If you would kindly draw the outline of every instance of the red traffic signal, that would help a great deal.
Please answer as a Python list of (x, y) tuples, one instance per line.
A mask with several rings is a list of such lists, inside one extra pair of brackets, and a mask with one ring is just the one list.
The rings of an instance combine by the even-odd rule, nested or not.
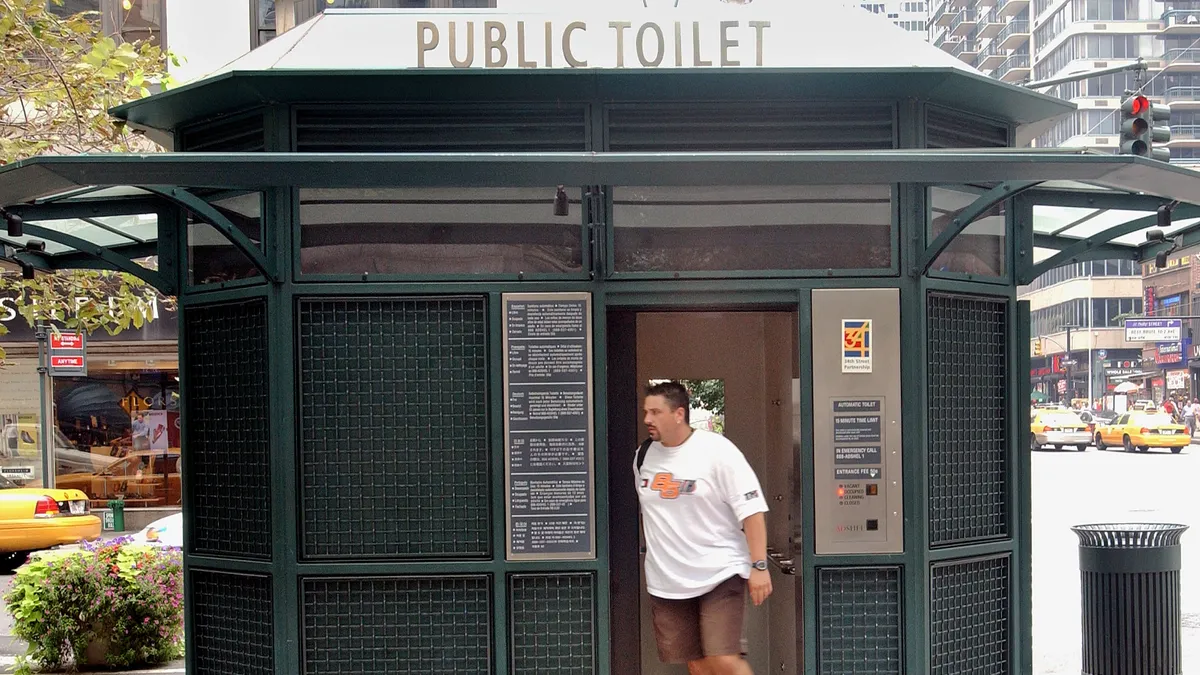
[(1122, 105), (1124, 112), (1131, 115), (1138, 116), (1145, 114), (1150, 108), (1150, 102), (1148, 98), (1141, 95), (1128, 98)]

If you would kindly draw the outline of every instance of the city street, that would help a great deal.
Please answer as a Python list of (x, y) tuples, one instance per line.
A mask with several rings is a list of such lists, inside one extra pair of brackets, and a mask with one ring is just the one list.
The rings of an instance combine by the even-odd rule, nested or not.
[(1080, 612), (1078, 554), (1078, 540), (1069, 526), (1086, 523), (1115, 522), (1166, 522), (1186, 524), (1191, 527), (1183, 536), (1182, 608), (1183, 614), (1183, 661), (1186, 673), (1200, 673), (1200, 446), (1193, 445), (1178, 456), (1163, 450), (1132, 454), (1116, 451), (1101, 452), (1091, 447), (1087, 452), (1041, 451), (1032, 455), (1034, 675), (1077, 675), (1080, 671)]

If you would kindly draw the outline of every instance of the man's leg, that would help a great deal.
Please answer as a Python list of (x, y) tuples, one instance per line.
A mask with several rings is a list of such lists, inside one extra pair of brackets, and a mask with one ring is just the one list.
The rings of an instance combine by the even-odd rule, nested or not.
[(699, 612), (700, 599), (696, 598), (679, 600), (665, 599), (650, 596), (652, 615), (656, 641), (660, 660), (665, 663), (688, 664), (690, 675), (710, 675), (706, 669), (694, 670), (692, 663), (698, 663), (697, 667), (702, 668), (703, 654), (701, 643)]
[(702, 645), (705, 656), (703, 663), (705, 670), (701, 671), (707, 675), (752, 675), (752, 670), (743, 657), (744, 649), (744, 619), (746, 604), (746, 581), (739, 576), (735, 576), (721, 584), (700, 599), (699, 613)]

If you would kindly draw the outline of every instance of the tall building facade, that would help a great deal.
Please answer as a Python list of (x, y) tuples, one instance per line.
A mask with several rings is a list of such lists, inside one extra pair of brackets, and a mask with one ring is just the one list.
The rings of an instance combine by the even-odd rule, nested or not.
[(1200, 2), (1191, 0), (946, 0), (933, 5), (930, 17), (930, 38), (935, 44), (993, 77), (1016, 83), (1041, 80), (1108, 67), (1133, 64), (1142, 59), (1148, 67), (1143, 75), (1133, 71), (1099, 76), (1042, 89), (1047, 93), (1076, 102), (1079, 109), (1037, 138), (1033, 145), (1041, 147), (1071, 146), (1116, 153), (1118, 146), (1119, 107), (1126, 90), (1140, 90), (1156, 101), (1172, 105), (1171, 162), (1185, 164), (1200, 163), (1200, 19)]
[(1031, 72), (1031, 4), (1029, 0), (934, 0), (931, 10), (928, 35), (934, 44), (992, 77), (1010, 82), (1019, 82), (1028, 78)]
[[(1073, 101), (1079, 110), (1063, 118), (1033, 141), (1037, 147), (1072, 146), (1113, 153), (1119, 149), (1119, 107), (1126, 90), (1141, 90), (1157, 102), (1172, 104), (1172, 162), (1200, 162), (1200, 134), (1194, 133), (1193, 118), (1200, 106), (1200, 2), (1144, 0), (943, 0), (931, 9), (929, 37), (936, 45), (993, 77), (1017, 84), (1144, 61), (1147, 70), (1104, 75), (1041, 89), (1046, 93)], [(1141, 343), (1125, 343), (1121, 317), (1145, 311), (1141, 268), (1131, 261), (1082, 262), (1054, 269), (1018, 293), (1031, 304), (1031, 378), (1034, 390), (1049, 400), (1099, 399), (1126, 379), (1143, 384), (1145, 396), (1167, 391), (1167, 370), (1178, 356), (1165, 347), (1162, 354), (1145, 352)], [(1034, 217), (1055, 218), (1065, 225), (1097, 218), (1093, 209), (1044, 209)], [(1185, 379), (1173, 373), (1168, 384), (1177, 385)]]

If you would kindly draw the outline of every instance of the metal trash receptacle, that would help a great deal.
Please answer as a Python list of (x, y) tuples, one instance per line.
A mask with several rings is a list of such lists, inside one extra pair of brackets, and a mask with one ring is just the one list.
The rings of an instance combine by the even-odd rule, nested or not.
[(121, 532), (125, 530), (124, 517), (124, 508), (125, 504), (122, 499), (113, 499), (108, 501), (109, 513), (111, 516), (111, 527), (106, 527), (110, 524), (108, 518), (105, 519), (105, 529), (117, 532)]
[(1182, 671), (1180, 570), (1181, 566), (1180, 538), (1187, 525), (1156, 523), (1081, 524), (1071, 528), (1079, 536), (1080, 550), (1082, 625), (1082, 674), (1087, 675), (1179, 675)]

